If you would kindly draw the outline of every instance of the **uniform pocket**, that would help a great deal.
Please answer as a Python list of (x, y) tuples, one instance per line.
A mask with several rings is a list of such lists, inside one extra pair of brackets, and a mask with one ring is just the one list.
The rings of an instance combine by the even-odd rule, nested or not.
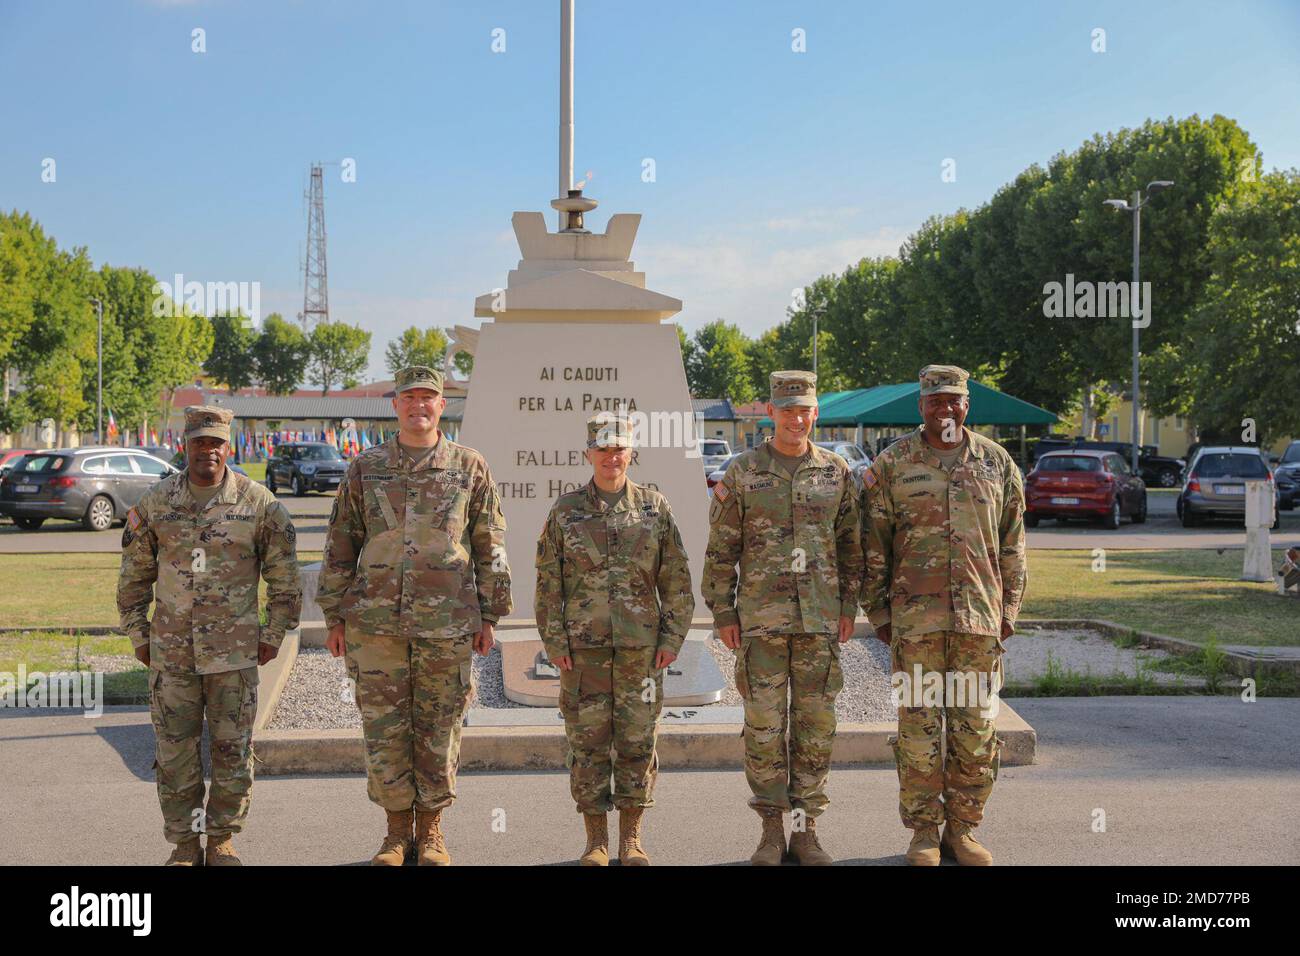
[(991, 742), (992, 756), (990, 766), (990, 771), (992, 779), (996, 781), (1000, 767), (1000, 759), (1002, 750), (1005, 745), (1005, 741), (999, 736), (994, 734)]
[(567, 720), (575, 719), (578, 712), (581, 678), (581, 674), (575, 666), (569, 670), (560, 672), (560, 684), (558, 704), (562, 716)]
[(833, 635), (830, 639), (830, 659), (827, 676), (824, 688), (824, 694), (831, 696), (835, 696), (842, 690), (844, 681), (842, 667), (840, 661), (842, 650), (842, 646), (838, 640), (838, 637)]
[(240, 678), (241, 706), (239, 716), (239, 728), (251, 728), (256, 716), (257, 696), (257, 689), (259, 682), (258, 668), (254, 666), (239, 670)]
[(748, 701), (750, 697), (750, 688), (748, 676), (748, 653), (751, 646), (750, 642), (742, 640), (741, 647), (734, 652), (735, 660), (735, 667), (734, 676), (736, 689), (742, 699)]

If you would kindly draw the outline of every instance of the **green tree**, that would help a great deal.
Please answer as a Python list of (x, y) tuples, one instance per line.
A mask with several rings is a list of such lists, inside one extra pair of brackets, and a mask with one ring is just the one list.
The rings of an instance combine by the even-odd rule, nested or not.
[(696, 397), (723, 397), (742, 404), (753, 400), (755, 396), (749, 367), (748, 340), (736, 326), (718, 319), (696, 330), (686, 360), (686, 373), (692, 395)]
[(306, 335), (298, 326), (285, 320), (279, 313), (272, 313), (264, 319), (253, 350), (258, 377), (269, 393), (277, 395), (287, 395), (294, 391), (304, 379), (310, 355), (310, 344)]
[(324, 396), (334, 384), (341, 383), (344, 388), (352, 388), (358, 384), (360, 375), (367, 366), (370, 346), (371, 332), (340, 322), (319, 323), (309, 337), (311, 356), (309, 364), (310, 381), (320, 386)]
[(1171, 343), (1157, 358), (1160, 373), (1171, 372), (1181, 390), (1181, 410), (1192, 418), (1206, 438), (1241, 443), (1244, 420), (1253, 420), (1260, 445), (1300, 433), (1300, 335), (1300, 170), (1263, 175), (1249, 194), (1219, 207), (1212, 216), (1207, 250), (1211, 271), (1199, 304), (1187, 322), (1186, 333), (1178, 344)]
[(385, 353), (385, 363), (390, 375), (396, 375), (397, 371), (408, 366), (422, 365), (440, 369), (444, 369), (444, 358), (448, 343), (448, 338), (440, 328), (431, 328), (422, 330), (415, 326), (411, 326), (402, 332), (399, 338), (388, 343)]
[(204, 364), (205, 370), (219, 382), (226, 385), (230, 394), (253, 383), (257, 370), (254, 352), (257, 335), (247, 318), (241, 315), (222, 315), (212, 317), (213, 347)]

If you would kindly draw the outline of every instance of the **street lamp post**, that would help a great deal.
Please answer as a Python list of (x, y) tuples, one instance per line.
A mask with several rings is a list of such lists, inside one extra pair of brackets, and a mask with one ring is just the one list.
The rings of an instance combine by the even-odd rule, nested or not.
[(97, 363), (98, 367), (97, 388), (97, 444), (103, 445), (103, 431), (102, 412), (103, 408), (102, 393), (102, 336), (103, 326), (102, 317), (103, 313), (101, 300), (93, 297), (90, 301), (95, 304), (97, 315)]
[[(1131, 212), (1133, 217), (1133, 256), (1132, 265), (1133, 285), (1130, 297), (1130, 312), (1134, 311), (1132, 307), (1134, 302), (1141, 302), (1140, 267), (1140, 211), (1155, 193), (1173, 186), (1174, 181), (1151, 181), (1147, 187), (1147, 199), (1142, 199), (1141, 190), (1135, 190), (1131, 202), (1117, 199), (1108, 199), (1103, 203), (1118, 210)], [(1132, 380), (1131, 393), (1132, 419), (1131, 423), (1132, 463), (1134, 474), (1141, 475), (1139, 462), (1140, 452), (1139, 331), (1140, 327), (1137, 321), (1132, 321)], [(1150, 323), (1151, 302), (1148, 296), (1142, 306), (1145, 310), (1146, 325)]]

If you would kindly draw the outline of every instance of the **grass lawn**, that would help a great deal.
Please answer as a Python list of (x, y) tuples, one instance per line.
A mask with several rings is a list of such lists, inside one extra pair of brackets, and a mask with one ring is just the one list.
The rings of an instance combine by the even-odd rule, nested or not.
[[(1272, 585), (1237, 581), (1243, 560), (1241, 551), (1188, 550), (1107, 552), (1105, 572), (1093, 572), (1091, 551), (1034, 550), (1030, 552), (1028, 597), (1021, 614), (1028, 618), (1099, 618), (1140, 629), (1201, 642), (1214, 638), (1219, 644), (1300, 645), (1299, 601), (1277, 596)], [(116, 554), (64, 554), (60, 555), (0, 555), (0, 627), (44, 626), (57, 627), (117, 625), (115, 594), (119, 560)], [(321, 560), (320, 552), (299, 552), (301, 565)], [(1273, 566), (1281, 564), (1281, 550), (1276, 550)]]
[[(0, 671), (17, 675), (21, 663), (29, 676), (36, 672), (50, 673), (97, 670), (97, 662), (90, 659), (109, 657), (134, 658), (130, 639), (120, 636), (70, 635), (50, 632), (0, 635)], [(104, 696), (111, 702), (147, 702), (147, 680), (144, 666), (132, 660), (130, 668), (104, 673)]]
[(249, 478), (258, 483), (263, 483), (265, 479), (266, 463), (264, 462), (252, 462), (242, 463), (241, 466), (247, 474)]
[[(1241, 582), (1242, 551), (1188, 550), (1158, 551), (1111, 551), (1106, 554), (1105, 571), (1094, 572), (1092, 551), (1035, 550), (1030, 552), (1028, 592), (1021, 616), (1028, 618), (1101, 618), (1138, 629), (1204, 643), (1212, 638), (1219, 644), (1274, 645), (1300, 646), (1300, 628), (1297, 624), (1300, 602), (1277, 595), (1273, 584)], [(1283, 551), (1275, 548), (1273, 567), (1281, 565)]]
[[(26, 555), (0, 554), (0, 627), (38, 627), (116, 626), (118, 622), (116, 603), (116, 589), (120, 558), (118, 554), (44, 554)], [(299, 552), (299, 565), (321, 560), (321, 552)]]

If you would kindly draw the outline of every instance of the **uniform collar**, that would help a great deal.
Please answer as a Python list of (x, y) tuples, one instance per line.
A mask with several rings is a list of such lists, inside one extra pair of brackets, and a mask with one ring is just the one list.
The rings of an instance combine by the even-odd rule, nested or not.
[[(772, 439), (768, 438), (755, 450), (754, 469), (774, 474), (783, 479), (789, 480), (785, 471), (776, 464), (776, 460), (771, 447)], [(794, 474), (796, 475), (805, 469), (823, 467), (826, 463), (826, 456), (834, 453), (829, 452), (817, 445), (810, 438), (809, 443), (809, 452), (804, 456)]]
[[(239, 486), (237, 480), (239, 476), (227, 465), (223, 480), (217, 492), (208, 502), (204, 510), (211, 507), (214, 503), (233, 504), (237, 502), (239, 497)], [(174, 505), (182, 506), (191, 511), (197, 511), (199, 505), (189, 488), (189, 472), (187, 467), (177, 476), (177, 484), (172, 488), (169, 498)]]
[[(420, 466), (410, 470), (417, 471), (447, 468), (451, 453), (451, 442), (443, 432), (439, 430), (438, 440), (430, 456), (424, 459)], [(400, 432), (387, 440), (386, 456), (389, 467), (395, 470), (408, 470), (407, 457), (399, 443)]]
[[(626, 479), (622, 495), (616, 503), (608, 509), (610, 513), (629, 510), (632, 508), (633, 497), (638, 487), (631, 479)], [(600, 492), (593, 478), (588, 481), (586, 488), (586, 498), (589, 508), (594, 512), (602, 512), (605, 507), (605, 502), (600, 496)]]
[[(942, 467), (936, 450), (924, 438), (923, 427), (919, 427), (913, 434), (912, 446), (910, 460), (915, 463), (924, 463), (936, 468)], [(967, 427), (963, 425), (964, 444), (961, 449), (962, 453), (957, 460), (954, 467), (958, 467), (970, 458), (984, 458), (988, 452), (978, 440), (978, 436)]]

